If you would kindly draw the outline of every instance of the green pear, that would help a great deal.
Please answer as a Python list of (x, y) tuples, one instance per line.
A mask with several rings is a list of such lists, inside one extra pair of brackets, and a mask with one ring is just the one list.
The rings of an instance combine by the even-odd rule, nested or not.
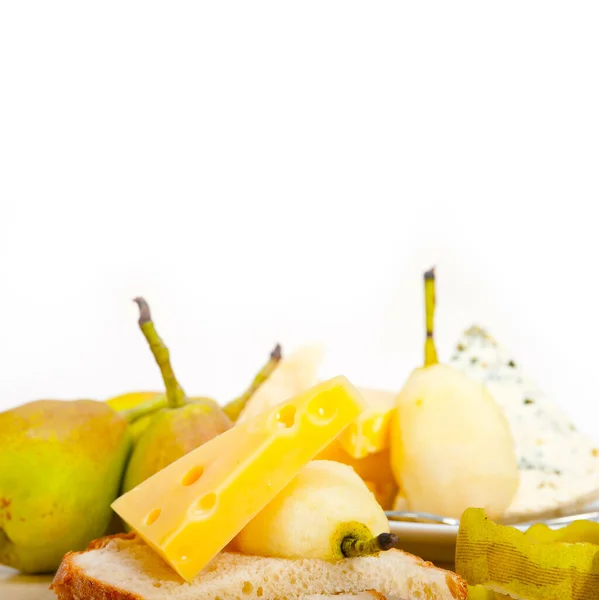
[(233, 423), (223, 411), (216, 401), (209, 398), (196, 398), (178, 408), (168, 408), (158, 411), (151, 419), (147, 428), (137, 441), (126, 470), (122, 490), (127, 491), (187, 453), (232, 427)]
[(213, 399), (206, 397), (198, 397), (188, 398), (176, 379), (170, 360), (170, 352), (156, 332), (148, 304), (143, 298), (136, 298), (140, 313), (138, 324), (148, 343), (161, 372), (166, 390), (166, 406), (153, 414), (146, 428), (137, 439), (124, 476), (122, 491), (127, 492), (145, 480), (184, 455), (232, 427), (235, 420), (253, 394), (268, 378), (275, 369), (281, 358), (281, 349), (278, 344), (272, 352), (269, 359), (244, 393), (223, 408)]
[(68, 401), (40, 400), (0, 413), (0, 562), (24, 573), (46, 573), (56, 570), (65, 552), (83, 550), (90, 541), (104, 535), (112, 517), (111, 503), (118, 495), (125, 464), (131, 450), (131, 439), (127, 419), (102, 402), (87, 400)]

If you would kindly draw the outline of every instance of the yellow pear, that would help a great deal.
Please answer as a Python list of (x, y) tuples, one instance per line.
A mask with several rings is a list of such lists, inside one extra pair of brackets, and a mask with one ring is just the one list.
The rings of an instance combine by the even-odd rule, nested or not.
[[(166, 406), (167, 404), (166, 394), (163, 392), (137, 391), (122, 394), (109, 398), (106, 402), (112, 409), (118, 412), (131, 411), (141, 406), (148, 406), (155, 404), (157, 410), (161, 405)], [(151, 421), (153, 414), (151, 413), (139, 418), (130, 424), (130, 432), (136, 441), (147, 428)]]
[(148, 401), (157, 397), (165, 397), (165, 393), (157, 391), (136, 391), (134, 392), (128, 392), (107, 399), (106, 402), (112, 409), (118, 412), (128, 410), (136, 407)]
[(401, 502), (408, 510), (434, 513), (459, 519), (465, 509), (471, 507), (484, 508), (491, 519), (501, 516), (510, 504), (516, 492), (519, 478), (514, 441), (506, 418), (485, 386), (448, 366), (437, 363), (437, 356), (433, 338), (434, 288), (434, 269), (425, 274), (427, 336), (425, 346), (425, 366), (414, 371), (396, 400), (396, 409), (391, 425), (391, 467), (401, 491)]
[(238, 534), (231, 546), (237, 550), (252, 555), (291, 558), (314, 558), (326, 560), (337, 560), (346, 557), (374, 554), (397, 545), (398, 539), (389, 532), (389, 523), (384, 512), (364, 482), (350, 466), (333, 461), (316, 460), (305, 466), (289, 485), (281, 492)]
[(337, 438), (337, 440), (324, 449), (317, 457), (318, 460), (327, 460), (339, 462), (350, 466), (363, 479), (367, 486), (374, 494), (381, 507), (386, 510), (391, 509), (394, 496), (397, 492), (397, 487), (390, 464), (390, 448), (368, 455), (363, 458), (357, 459), (346, 452)]
[(39, 399), (0, 413), (0, 562), (24, 573), (46, 573), (54, 571), (67, 551), (83, 550), (92, 540), (105, 535), (112, 517), (111, 504), (118, 495), (123, 472), (131, 449), (132, 442), (127, 419), (104, 403), (90, 400), (63, 401)]

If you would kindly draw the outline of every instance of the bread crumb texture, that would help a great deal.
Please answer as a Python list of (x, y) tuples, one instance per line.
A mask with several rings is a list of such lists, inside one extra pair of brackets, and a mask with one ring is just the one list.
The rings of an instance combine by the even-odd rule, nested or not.
[(221, 553), (190, 583), (185, 582), (165, 562), (134, 534), (113, 536), (92, 543), (86, 552), (70, 553), (65, 557), (51, 587), (60, 600), (187, 600), (321, 600), (334, 595), (338, 600), (346, 598), (354, 600), (445, 600), (467, 599), (466, 583), (455, 574), (438, 568), (410, 554), (397, 550), (392, 550), (373, 557), (346, 559), (334, 563), (315, 559), (295, 560), (257, 557), (228, 552)]

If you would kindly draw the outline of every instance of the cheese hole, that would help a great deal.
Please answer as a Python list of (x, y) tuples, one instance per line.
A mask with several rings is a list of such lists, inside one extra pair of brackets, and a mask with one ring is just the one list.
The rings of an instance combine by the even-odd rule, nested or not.
[(151, 525), (157, 521), (161, 514), (161, 510), (162, 509), (159, 508), (152, 510), (149, 514), (146, 519), (146, 523), (144, 523), (148, 526)]
[(216, 494), (212, 492), (205, 495), (199, 499), (194, 510), (201, 515), (204, 515), (208, 513), (213, 510), (217, 502), (217, 498)]
[(276, 418), (278, 425), (282, 427), (289, 428), (293, 426), (295, 422), (296, 411), (296, 407), (292, 405), (289, 405), (284, 407), (276, 413)]
[(327, 425), (337, 416), (338, 408), (333, 401), (317, 397), (311, 401), (308, 407), (308, 414), (312, 422), (321, 425)]
[(191, 485), (197, 482), (204, 472), (204, 467), (198, 466), (193, 468), (186, 474), (182, 480), (182, 485), (187, 486)]

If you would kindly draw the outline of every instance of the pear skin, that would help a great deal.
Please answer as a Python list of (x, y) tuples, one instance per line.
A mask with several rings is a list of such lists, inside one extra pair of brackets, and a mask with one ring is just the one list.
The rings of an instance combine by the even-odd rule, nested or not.
[(161, 410), (154, 414), (146, 430), (137, 441), (128, 464), (123, 483), (123, 493), (127, 492), (174, 461), (232, 427), (233, 423), (223, 411), (216, 401), (209, 398), (198, 398), (179, 408)]
[[(156, 405), (162, 402), (166, 405), (166, 396), (164, 392), (132, 392), (109, 398), (106, 402), (113, 410), (125, 413), (132, 410), (151, 403)], [(147, 428), (151, 420), (153, 413), (144, 415), (130, 423), (130, 430), (135, 442)]]
[(24, 573), (47, 573), (55, 570), (66, 552), (83, 550), (90, 541), (105, 534), (112, 516), (111, 504), (118, 495), (125, 464), (131, 450), (131, 438), (126, 420), (104, 403), (88, 400), (68, 401), (40, 400), (0, 413), (0, 562)]
[(164, 396), (164, 392), (150, 391), (138, 391), (134, 392), (129, 392), (112, 397), (106, 400), (106, 402), (114, 411), (122, 411), (134, 408), (158, 396)]

